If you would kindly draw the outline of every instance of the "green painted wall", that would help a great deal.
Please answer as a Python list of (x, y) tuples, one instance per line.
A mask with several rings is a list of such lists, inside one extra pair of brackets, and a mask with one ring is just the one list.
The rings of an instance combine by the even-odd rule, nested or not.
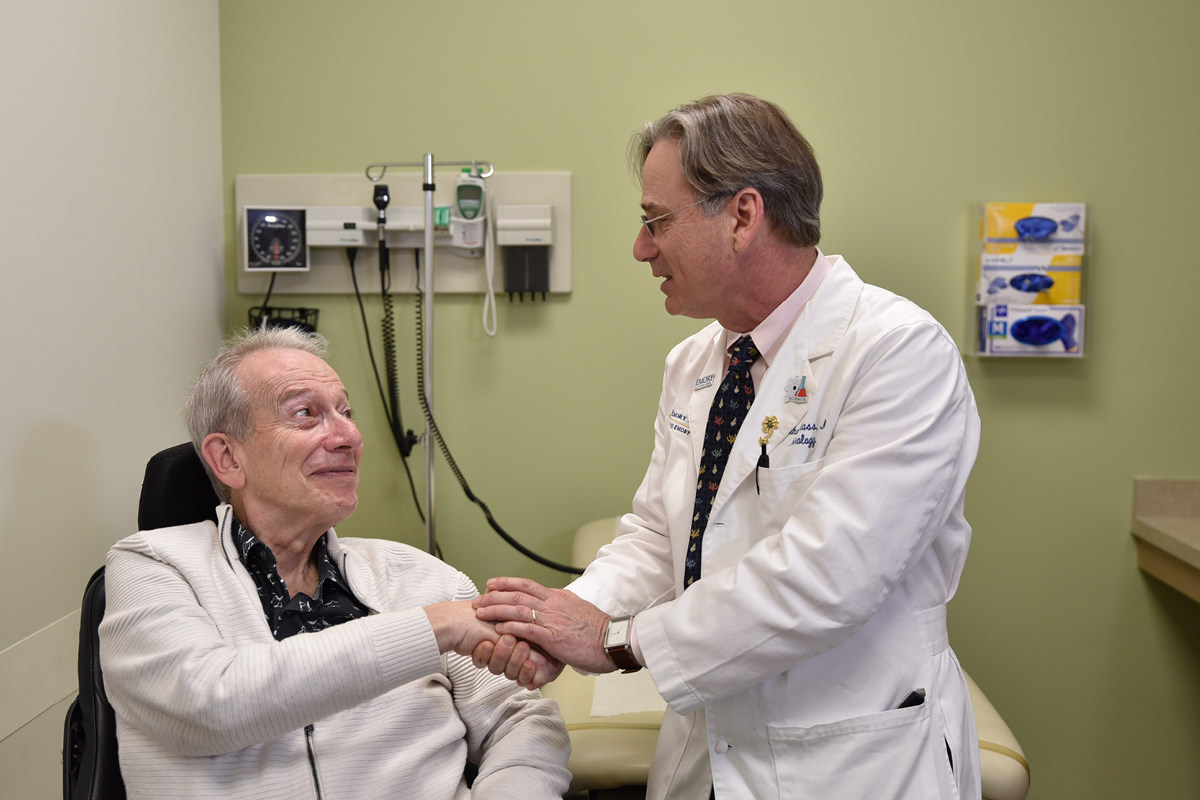
[[(1078, 2), (938, 3), (666, 2), (422, 4), (387, 1), (227, 0), (220, 5), (229, 324), (237, 325), (260, 298), (236, 294), (232, 182), (241, 173), (357, 173), (371, 161), (486, 158), (503, 170), (566, 170), (573, 174), (574, 292), (542, 303), (500, 304), (499, 336), (482, 335), (479, 297), (437, 298), (435, 400), (438, 422), (473, 489), (522, 543), (565, 561), (572, 531), (583, 521), (624, 511), (647, 462), (663, 356), (700, 322), (667, 317), (650, 270), (631, 259), (640, 195), (624, 164), (625, 142), (642, 121), (703, 94), (743, 89), (780, 102), (814, 144), (826, 176), (824, 248), (844, 255), (864, 277), (918, 301), (966, 342), (976, 208), (985, 200), (1089, 202), (1092, 249), (1084, 285), (1088, 304), (1087, 358), (1081, 361), (967, 361), (985, 429), (967, 503), (977, 534), (950, 624), (957, 653), (1012, 726), (1033, 765), (1032, 798), (1193, 798), (1200, 779), (1200, 607), (1138, 572), (1129, 530), (1133, 476), (1200, 478), (1200, 434), (1193, 418), (1200, 377), (1191, 347), (1200, 331), (1193, 304), (1200, 285), (1187, 242), (1200, 136), (1200, 6), (1190, 0), (1113, 4)], [(399, 459), (386, 439), (352, 297), (310, 296), (292, 300), (319, 307), (335, 365), (350, 387), (368, 443), (361, 509), (342, 531), (425, 542)], [(492, 574), (516, 573), (560, 583), (564, 576), (532, 564), (501, 542), (441, 467), (437, 475), (437, 523), (444, 556), (480, 582)], [(413, 304), (398, 298), (405, 422), (421, 428), (413, 383)], [(379, 301), (371, 297), (366, 311), (378, 338)], [(412, 465), (420, 494), (423, 450)]]

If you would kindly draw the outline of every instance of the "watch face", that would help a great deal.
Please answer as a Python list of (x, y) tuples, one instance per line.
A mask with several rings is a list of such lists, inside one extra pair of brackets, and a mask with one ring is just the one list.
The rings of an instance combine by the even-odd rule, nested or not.
[(625, 617), (612, 620), (608, 626), (605, 643), (607, 647), (617, 647), (622, 646), (628, 641), (629, 635), (630, 618)]

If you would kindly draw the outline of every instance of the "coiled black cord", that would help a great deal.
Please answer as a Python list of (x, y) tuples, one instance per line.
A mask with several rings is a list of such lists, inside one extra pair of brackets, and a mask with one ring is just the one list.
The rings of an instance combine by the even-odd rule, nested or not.
[[(578, 575), (583, 573), (583, 569), (553, 561), (534, 552), (523, 545), (504, 530), (496, 520), (486, 503), (473, 493), (444, 440), (430, 409), (425, 391), (423, 311), (421, 294), (417, 292), (416, 297), (416, 321), (417, 383), (418, 399), (432, 436), (436, 439), (440, 450), (467, 498), (481, 509), (491, 528), (509, 544), (528, 558), (542, 565), (565, 573)], [(415, 258), (419, 285), (420, 259)]]
[[(399, 450), (418, 517), (423, 523), (425, 518), (418, 498), (411, 470), (408, 463), (408, 456), (411, 452), (412, 444), (410, 434), (403, 429), (399, 409), (398, 395), (393, 388), (391, 404), (385, 394), (376, 362), (362, 296), (357, 279), (356, 270), (357, 248), (349, 246), (346, 250), (353, 285), (362, 323), (370, 361), (379, 395), (392, 436)], [(394, 324), (384, 326), (385, 351), (394, 353)], [(385, 294), (385, 321), (391, 318), (391, 301), (390, 294)], [(394, 361), (390, 355), (388, 359), (389, 375), (394, 372)], [(388, 381), (394, 386), (394, 382)]]

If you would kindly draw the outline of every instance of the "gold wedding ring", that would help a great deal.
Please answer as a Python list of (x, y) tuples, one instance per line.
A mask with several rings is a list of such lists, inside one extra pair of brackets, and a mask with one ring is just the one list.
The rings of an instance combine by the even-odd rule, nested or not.
[(531, 624), (532, 624), (536, 625), (537, 623), (536, 612), (537, 611), (531, 608)]

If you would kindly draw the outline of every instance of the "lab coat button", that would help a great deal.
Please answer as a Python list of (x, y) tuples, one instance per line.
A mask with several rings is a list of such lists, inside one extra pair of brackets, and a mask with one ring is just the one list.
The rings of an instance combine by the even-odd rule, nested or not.
[(714, 746), (714, 752), (718, 755), (723, 755), (729, 750), (730, 746), (727, 741), (723, 740), (717, 742)]

